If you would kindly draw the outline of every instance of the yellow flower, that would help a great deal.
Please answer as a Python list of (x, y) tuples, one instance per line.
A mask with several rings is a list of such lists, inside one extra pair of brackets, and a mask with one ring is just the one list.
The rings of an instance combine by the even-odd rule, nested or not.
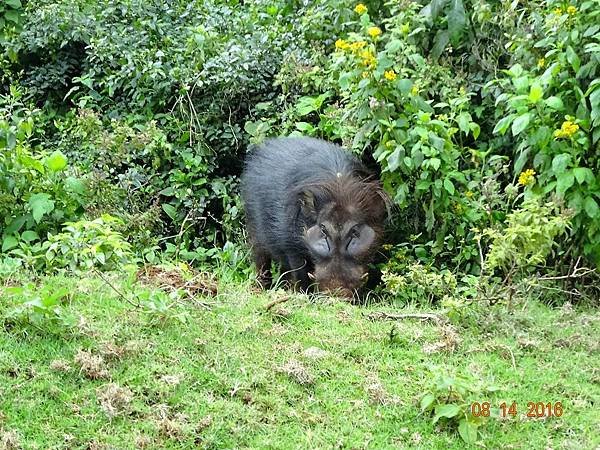
[(413, 86), (411, 90), (411, 94), (414, 96), (418, 95), (419, 93), (419, 87), (418, 89), (417, 85), (413, 85)]
[(393, 81), (395, 80), (397, 76), (394, 70), (389, 70), (384, 72), (384, 77), (389, 81)]
[(545, 67), (546, 63), (545, 58), (540, 58), (537, 63), (537, 67), (540, 68), (540, 69)]
[(577, 13), (577, 8), (575, 6), (571, 5), (567, 7), (567, 10), (566, 10), (569, 15), (573, 15)]
[(370, 26), (367, 30), (368, 35), (374, 38), (382, 34), (381, 28), (374, 26), (371, 27)]
[(336, 49), (343, 50), (350, 48), (350, 44), (346, 41), (342, 39), (338, 39), (335, 43), (335, 45)]
[(467, 191), (465, 194), (465, 195), (468, 199), (472, 199), (474, 197), (474, 193), (471, 191)]
[(376, 66), (377, 61), (371, 50), (367, 49), (362, 51), (359, 56), (362, 58), (362, 63), (363, 65), (368, 67), (372, 67)]
[(535, 176), (536, 172), (532, 169), (527, 169), (526, 171), (522, 172), (519, 176), (518, 180), (518, 184), (522, 185), (523, 186), (527, 186), (533, 184), (535, 181)]
[(366, 46), (366, 42), (364, 41), (359, 41), (351, 43), (349, 47), (351, 51), (356, 52)]
[(561, 15), (563, 13), (562, 8), (558, 7), (554, 9), (553, 12), (556, 15)]
[(368, 78), (370, 74), (369, 73), (368, 71), (363, 71), (362, 74), (361, 73), (363, 79), (366, 78)]
[(563, 138), (569, 138), (575, 134), (579, 129), (579, 125), (575, 123), (570, 120), (567, 120), (562, 124), (560, 129), (554, 131), (554, 136), (556, 139)]
[(354, 9), (354, 10), (357, 14), (361, 15), (368, 11), (368, 9), (364, 4), (360, 3), (359, 4), (358, 3)]

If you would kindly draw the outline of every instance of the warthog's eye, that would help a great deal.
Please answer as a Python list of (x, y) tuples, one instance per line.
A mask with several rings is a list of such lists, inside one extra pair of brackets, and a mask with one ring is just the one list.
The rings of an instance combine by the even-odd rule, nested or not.
[(331, 250), (331, 246), (329, 240), (330, 238), (327, 229), (324, 224), (320, 224), (319, 227), (322, 235), (325, 241), (325, 243), (327, 246), (328, 252), (332, 251)]
[(348, 234), (348, 241), (346, 245), (346, 249), (347, 251), (349, 247), (352, 242), (360, 238), (360, 232), (359, 228), (355, 226), (355, 227), (352, 228)]
[(352, 228), (349, 234), (345, 249), (350, 256), (355, 256), (363, 254), (368, 251), (374, 242), (376, 237), (375, 232), (369, 225), (359, 225)]
[(326, 227), (322, 224), (318, 224), (311, 227), (305, 231), (305, 236), (306, 242), (311, 250), (321, 257), (327, 257), (331, 252), (331, 247), (330, 238), (327, 231)]

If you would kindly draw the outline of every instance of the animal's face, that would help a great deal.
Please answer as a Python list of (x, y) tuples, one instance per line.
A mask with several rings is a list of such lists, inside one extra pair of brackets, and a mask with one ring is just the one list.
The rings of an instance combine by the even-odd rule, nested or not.
[(319, 290), (335, 293), (348, 297), (352, 297), (354, 293), (363, 283), (366, 279), (367, 273), (366, 261), (370, 258), (377, 241), (377, 233), (374, 228), (367, 224), (360, 213), (352, 208), (331, 204), (322, 209), (317, 215), (316, 224), (304, 231), (304, 239), (311, 254), (315, 268), (313, 276)]

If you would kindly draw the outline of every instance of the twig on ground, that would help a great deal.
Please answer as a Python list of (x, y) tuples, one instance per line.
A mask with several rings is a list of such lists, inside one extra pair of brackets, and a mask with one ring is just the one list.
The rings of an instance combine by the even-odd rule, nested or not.
[(138, 302), (137, 304), (132, 301), (126, 296), (118, 289), (105, 277), (95, 268), (91, 270), (99, 277), (116, 293), (123, 299), (134, 307), (138, 308), (141, 306)]
[(444, 324), (449, 321), (445, 318), (436, 314), (430, 313), (417, 313), (397, 314), (382, 312), (375, 312), (367, 315), (370, 320), (400, 320), (409, 319), (430, 320), (435, 322), (438, 324)]
[(291, 297), (286, 295), (286, 296), (281, 297), (276, 299), (272, 301), (266, 305), (265, 310), (268, 311), (276, 305), (288, 301)]

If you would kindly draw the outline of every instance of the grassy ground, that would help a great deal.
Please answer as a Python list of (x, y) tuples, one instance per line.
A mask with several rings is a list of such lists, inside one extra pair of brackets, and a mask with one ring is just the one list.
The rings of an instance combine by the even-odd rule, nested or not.
[[(500, 306), (486, 309), (469, 324), (452, 328), (432, 322), (409, 319), (396, 321), (370, 320), (365, 316), (376, 311), (409, 312), (388, 305), (356, 306), (332, 299), (294, 295), (267, 310), (265, 305), (289, 295), (276, 292), (254, 294), (248, 285), (221, 285), (218, 296), (203, 298), (204, 304), (188, 299), (152, 314), (132, 305), (99, 278), (54, 278), (40, 280), (50, 290), (68, 288), (65, 310), (83, 317), (71, 333), (56, 334), (8, 323), (0, 331), (0, 448), (283, 448), (405, 448), (442, 449), (465, 448), (454, 425), (433, 424), (430, 416), (420, 414), (419, 400), (432, 386), (436, 372), (464, 377), (501, 388), (490, 394), (472, 394), (467, 401), (491, 401), (493, 415), (480, 429), (478, 448), (593, 449), (600, 445), (600, 374), (599, 359), (600, 316), (597, 310), (566, 306), (551, 308), (530, 300), (511, 312)], [(563, 402), (563, 416), (536, 420), (525, 416), (528, 402)], [(518, 416), (501, 420), (496, 407), (503, 401), (518, 403)], [(0, 314), (5, 315), (19, 299), (0, 290)], [(112, 284), (126, 296), (129, 288), (115, 275)], [(140, 298), (155, 292), (139, 286)]]

